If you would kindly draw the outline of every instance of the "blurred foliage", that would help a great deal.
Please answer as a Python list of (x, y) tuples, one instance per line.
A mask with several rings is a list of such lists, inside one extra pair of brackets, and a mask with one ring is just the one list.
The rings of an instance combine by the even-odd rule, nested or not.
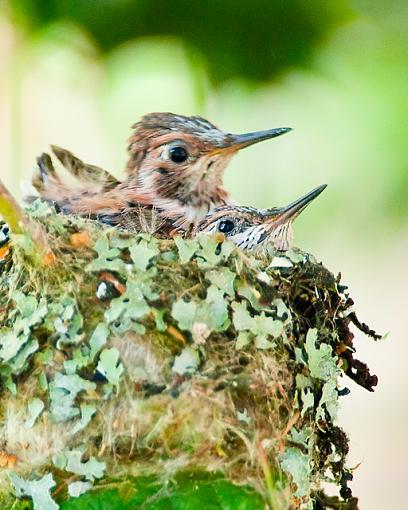
[(191, 57), (203, 60), (214, 83), (220, 83), (232, 78), (241, 77), (262, 81), (266, 81), (288, 67), (306, 63), (316, 45), (334, 28), (351, 17), (352, 12), (345, 0), (330, 2), (322, 0), (294, 0), (287, 2), (280, 0), (212, 0), (197, 2), (189, 0), (175, 0), (170, 3), (166, 0), (72, 0), (62, 2), (58, 0), (14, 0), (9, 4), (17, 22), (25, 26), (27, 30), (34, 31), (54, 21), (68, 20), (80, 25), (92, 35), (102, 51), (106, 52), (127, 41), (141, 37), (159, 35), (180, 37), (191, 53)]
[[(282, 124), (295, 128), (290, 137), (243, 152), (233, 162), (225, 177), (226, 185), (238, 202), (264, 207), (287, 203), (291, 198), (320, 183), (327, 182), (331, 186), (325, 197), (298, 222), (298, 244), (332, 231), (332, 224), (349, 236), (349, 224), (344, 218), (344, 196), (354, 205), (353, 236), (360, 239), (380, 228), (388, 235), (395, 235), (391, 226), (405, 223), (408, 211), (408, 159), (403, 126), (408, 113), (405, 90), (408, 65), (408, 1), (390, 0), (386, 5), (379, 0), (292, 1), (276, 0), (235, 0), (191, 2), (184, 0), (84, 0), (0, 0), (0, 5), (8, 6), (0, 39), (0, 102), (10, 105), (9, 125), (5, 125), (10, 138), (0, 160), (15, 194), (37, 154), (51, 141), (66, 146), (85, 159), (111, 169), (119, 178), (126, 159), (124, 142), (134, 121), (148, 111), (173, 111), (204, 116), (227, 130), (242, 132)], [(257, 177), (265, 186), (254, 186), (248, 167), (257, 167)], [(361, 194), (370, 182), (370, 193)], [(278, 175), (280, 180), (275, 185), (272, 179)]]
[(243, 486), (239, 487), (217, 476), (204, 473), (178, 475), (175, 483), (169, 484), (165, 490), (160, 491), (161, 485), (152, 478), (140, 478), (133, 481), (127, 481), (117, 484), (118, 488), (97, 491), (85, 494), (78, 498), (71, 499), (61, 505), (61, 510), (133, 510), (139, 508), (147, 510), (193, 510), (201, 508), (208, 510), (262, 510), (265, 506), (260, 496), (248, 487)]

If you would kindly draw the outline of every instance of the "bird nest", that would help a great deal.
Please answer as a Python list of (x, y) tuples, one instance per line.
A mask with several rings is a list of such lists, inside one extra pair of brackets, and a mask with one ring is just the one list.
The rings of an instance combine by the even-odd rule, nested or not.
[[(56, 215), (47, 205), (38, 202), (31, 207), (31, 215), (46, 227), (52, 254), (35, 263), (27, 257), (31, 241), (21, 234), (3, 251), (0, 269), (0, 374), (1, 378), (0, 473), (2, 508), (26, 508), (27, 501), (15, 501), (15, 496), (31, 498), (37, 509), (70, 508), (68, 499), (90, 490), (93, 498), (106, 491), (133, 503), (129, 508), (156, 508), (154, 501), (164, 497), (170, 502), (182, 485), (198, 490), (199, 481), (205, 479), (206, 487), (223, 482), (248, 502), (239, 508), (262, 509), (267, 502), (272, 509), (299, 508), (358, 508), (348, 486), (353, 470), (347, 467), (348, 437), (336, 423), (339, 398), (346, 394), (349, 377), (372, 392), (377, 381), (365, 364), (354, 358), (352, 323), (369, 335), (376, 335), (357, 320), (345, 285), (312, 256), (298, 250), (256, 259), (217, 236), (204, 236), (194, 240), (160, 240), (146, 233), (132, 235), (89, 221)], [(342, 499), (324, 496), (322, 482), (338, 485)], [(149, 480), (149, 498), (134, 504), (142, 492), (134, 489), (141, 480)]]

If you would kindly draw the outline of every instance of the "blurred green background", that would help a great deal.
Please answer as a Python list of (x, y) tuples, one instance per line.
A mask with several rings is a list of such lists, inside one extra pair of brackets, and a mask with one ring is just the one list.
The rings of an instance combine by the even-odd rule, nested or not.
[(354, 491), (360, 498), (362, 510), (406, 508), (405, 498), (408, 412), (407, 408), (405, 359), (408, 355), (405, 312), (407, 306), (408, 200), (408, 4), (405, 0), (288, 0), (209, 0), (205, 1), (177, 0), (0, 0), (0, 175), (19, 197), (22, 183), (28, 180), (37, 155), (54, 143), (70, 149), (85, 160), (105, 167), (120, 177), (126, 161), (126, 142), (130, 125), (146, 112), (161, 111), (203, 115), (227, 131), (240, 132), (290, 125), (295, 131), (283, 137), (245, 150), (234, 159), (226, 174), (226, 185), (238, 202), (264, 207), (282, 205), (324, 182), (330, 186), (296, 223), (296, 244), (314, 253), (349, 283), (361, 319), (382, 332), (390, 331), (388, 340), (374, 345), (357, 334), (358, 353), (380, 377), (380, 388), (372, 395), (346, 381), (353, 393), (344, 399), (341, 422), (351, 432), (351, 465), (361, 464), (355, 472)]

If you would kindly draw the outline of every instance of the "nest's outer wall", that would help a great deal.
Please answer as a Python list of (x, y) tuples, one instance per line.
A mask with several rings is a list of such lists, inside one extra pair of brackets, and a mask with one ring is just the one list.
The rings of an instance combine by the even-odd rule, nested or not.
[(4, 468), (0, 475), (6, 488), (10, 468), (17, 494), (34, 497), (34, 483), (43, 483), (43, 492), (48, 495), (57, 482), (59, 497), (66, 495), (65, 479), (85, 489), (104, 477), (154, 475), (170, 479), (178, 472), (197, 469), (222, 473), (230, 481), (253, 485), (275, 508), (312, 508), (314, 495), (327, 472), (347, 497), (351, 497), (347, 485), (351, 476), (344, 464), (348, 447), (346, 435), (335, 425), (338, 398), (337, 379), (350, 368), (351, 339), (346, 316), (348, 299), (331, 273), (306, 254), (298, 252), (260, 260), (242, 253), (218, 237), (204, 237), (194, 241), (156, 239), (147, 234), (129, 236), (105, 229), (92, 222), (56, 216), (45, 205), (36, 203), (31, 213), (45, 224), (56, 259), (33, 268), (26, 259), (24, 239), (18, 237), (0, 266), (1, 374), (3, 385), (1, 438)]

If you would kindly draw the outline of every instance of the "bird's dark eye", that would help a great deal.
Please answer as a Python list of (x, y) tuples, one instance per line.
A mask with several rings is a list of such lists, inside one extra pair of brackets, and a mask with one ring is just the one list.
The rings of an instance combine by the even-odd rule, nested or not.
[(169, 156), (172, 161), (176, 163), (180, 163), (185, 162), (188, 157), (188, 155), (187, 151), (184, 147), (178, 146), (176, 146), (169, 149)]
[(226, 220), (221, 220), (218, 226), (218, 230), (223, 233), (228, 233), (232, 231), (234, 229), (235, 225), (233, 221), (229, 219), (224, 219)]

